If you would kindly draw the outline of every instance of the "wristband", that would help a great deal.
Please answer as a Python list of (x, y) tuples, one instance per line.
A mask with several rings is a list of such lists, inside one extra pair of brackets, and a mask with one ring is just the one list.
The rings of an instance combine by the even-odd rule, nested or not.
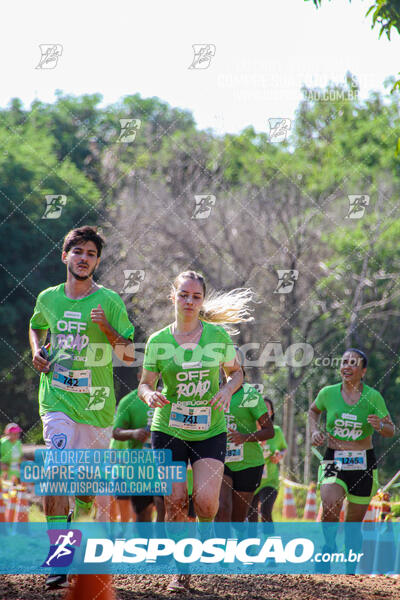
[(380, 427), (379, 431), (381, 432), (383, 430), (384, 424), (382, 420), (380, 422)]

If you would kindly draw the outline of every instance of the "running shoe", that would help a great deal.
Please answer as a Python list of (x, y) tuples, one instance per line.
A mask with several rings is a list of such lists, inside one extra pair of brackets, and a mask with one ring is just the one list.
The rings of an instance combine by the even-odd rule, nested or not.
[[(46, 579), (45, 585), (47, 589), (58, 589), (65, 588), (69, 587), (68, 574), (60, 574), (50, 573)], [(67, 528), (72, 520), (73, 513), (73, 509), (71, 509), (68, 514), (67, 519)]]
[(68, 579), (66, 574), (49, 574), (46, 579), (46, 580), (45, 584), (47, 589), (59, 589), (69, 587)]
[(182, 574), (180, 575), (174, 575), (172, 578), (170, 583), (167, 588), (167, 591), (177, 593), (185, 592), (189, 591), (190, 578), (190, 574)]

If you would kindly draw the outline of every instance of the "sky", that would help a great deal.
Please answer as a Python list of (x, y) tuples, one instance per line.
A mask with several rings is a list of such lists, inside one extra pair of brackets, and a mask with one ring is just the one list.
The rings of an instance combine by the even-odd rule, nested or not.
[[(384, 35), (378, 40), (379, 28), (371, 29), (371, 16), (364, 17), (373, 0), (323, 0), (323, 6), (317, 10), (311, 0), (201, 0), (135, 1), (119, 0), (103, 3), (87, 0), (24, 2), (1, 4), (0, 11), (0, 44), (3, 60), (1, 64), (0, 106), (5, 107), (13, 97), (19, 97), (27, 107), (36, 98), (46, 102), (54, 102), (56, 89), (75, 95), (100, 92), (106, 104), (115, 102), (123, 96), (138, 93), (143, 97), (156, 96), (174, 106), (191, 110), (200, 129), (211, 128), (217, 133), (236, 133), (251, 125), (258, 131), (268, 130), (268, 118), (292, 118), (302, 97), (301, 86), (323, 87), (330, 81), (343, 83), (347, 70), (357, 77), (360, 87), (360, 97), (365, 98), (371, 90), (384, 90), (384, 80), (400, 72), (400, 36), (394, 31), (390, 43)], [(194, 55), (193, 44), (212, 44), (216, 51), (206, 69), (190, 69)], [(62, 53), (53, 69), (37, 69), (41, 57), (40, 44), (60, 44)]]

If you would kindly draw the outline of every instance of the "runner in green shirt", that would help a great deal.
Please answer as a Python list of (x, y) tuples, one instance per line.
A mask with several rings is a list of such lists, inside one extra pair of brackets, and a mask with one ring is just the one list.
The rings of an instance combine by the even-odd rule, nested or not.
[(0, 440), (0, 458), (1, 478), (5, 480), (9, 479), (15, 483), (19, 482), (20, 474), (20, 464), (22, 457), (22, 445), (19, 438), (22, 430), (16, 423), (9, 423), (5, 428), (4, 435)]
[[(228, 443), (225, 461), (224, 474), (220, 495), (218, 512), (216, 517), (216, 521), (229, 522), (244, 522), (251, 506), (254, 493), (260, 482), (264, 463), (263, 452), (259, 442), (272, 438), (273, 428), (262, 395), (249, 383), (244, 383), (232, 397), (227, 417), (228, 429)], [(259, 423), (260, 429), (256, 428)]]
[[(279, 486), (279, 469), (278, 464), (283, 458), (287, 448), (287, 444), (280, 426), (274, 424), (274, 437), (260, 444), (263, 446), (263, 454), (265, 462), (261, 482), (254, 495), (252, 504), (252, 508), (249, 512), (248, 519), (249, 522), (257, 522), (259, 513), (261, 517), (261, 522), (272, 522), (272, 510), (277, 497)], [(275, 417), (273, 402), (268, 398), (264, 396), (264, 401), (267, 408), (269, 416), (273, 424)]]
[[(126, 443), (128, 448), (133, 449), (151, 448), (150, 437), (150, 429), (155, 409), (148, 406), (143, 403), (138, 396), (138, 390), (133, 390), (121, 399), (118, 405), (117, 412), (114, 421), (113, 435), (114, 441), (119, 439), (119, 443)], [(129, 498), (132, 504), (136, 517), (136, 521), (141, 522), (151, 521), (153, 508), (156, 507), (157, 513), (157, 522), (164, 521), (164, 502), (162, 496), (148, 496), (136, 495)], [(142, 369), (140, 369), (138, 379), (140, 380)], [(157, 389), (162, 390), (161, 385)], [(122, 496), (117, 499), (121, 500)]]
[[(377, 463), (372, 444), (372, 435), (374, 430), (384, 437), (393, 437), (394, 427), (384, 401), (380, 393), (362, 382), (367, 369), (367, 358), (363, 352), (350, 347), (343, 355), (340, 370), (342, 382), (338, 384), (324, 387), (319, 393), (309, 410), (310, 435), (312, 444), (316, 446), (322, 445), (327, 438), (328, 447), (322, 465), (321, 496), (323, 507), (322, 521), (339, 521), (343, 500), (347, 495), (348, 503), (346, 522), (362, 522), (371, 498), (377, 490)], [(326, 411), (326, 425), (327, 437), (319, 428), (319, 418), (322, 411)]]
[[(243, 374), (236, 358), (232, 340), (221, 324), (226, 323), (238, 323), (249, 319), (248, 303), (252, 298), (251, 290), (234, 290), (228, 293), (219, 293), (205, 300), (206, 287), (203, 276), (191, 270), (180, 274), (172, 285), (171, 298), (175, 308), (175, 322), (150, 337), (146, 345), (143, 374), (139, 388), (139, 397), (149, 406), (156, 408), (151, 429), (152, 433), (152, 446), (156, 449), (171, 448), (173, 461), (191, 462), (193, 471), (193, 500), (197, 518), (201, 521), (212, 521), (217, 513), (226, 451), (226, 428), (224, 411), (228, 410), (232, 395), (242, 384)], [(166, 521), (186, 520), (188, 495), (186, 482), (173, 483), (172, 495), (165, 497)], [(186, 575), (173, 578), (169, 589), (174, 591), (186, 589), (188, 580)], [(219, 389), (219, 372), (221, 364), (228, 378), (227, 383)], [(165, 384), (161, 393), (154, 390), (160, 373)]]
[[(41, 374), (39, 393), (39, 410), (43, 423), (43, 435), (47, 448), (61, 449), (108, 448), (111, 437), (111, 429), (115, 406), (112, 365), (112, 350), (123, 360), (129, 364), (133, 362), (133, 338), (134, 328), (129, 320), (125, 306), (118, 294), (93, 282), (93, 274), (99, 263), (104, 240), (94, 227), (86, 226), (69, 231), (63, 242), (62, 260), (67, 268), (67, 282), (45, 290), (39, 294), (30, 324), (29, 336), (33, 358), (33, 365)], [(68, 496), (49, 496), (44, 501), (46, 516), (49, 522), (63, 525), (66, 521), (69, 508)], [(88, 514), (94, 501), (92, 496), (80, 496), (75, 499), (75, 514)], [(47, 580), (47, 587), (58, 587), (67, 585), (66, 576), (50, 575)], [(50, 342), (44, 350), (42, 345), (48, 331), (50, 335)]]

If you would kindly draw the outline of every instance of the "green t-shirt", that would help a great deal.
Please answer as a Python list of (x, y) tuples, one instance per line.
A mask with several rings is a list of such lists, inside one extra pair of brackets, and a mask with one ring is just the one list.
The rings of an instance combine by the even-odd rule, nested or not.
[[(247, 434), (257, 432), (257, 421), (260, 417), (268, 412), (262, 396), (254, 387), (245, 382), (242, 387), (232, 396), (229, 413), (227, 415), (227, 424), (228, 428), (232, 428), (240, 433)], [(228, 442), (227, 453), (225, 462), (231, 471), (239, 471), (250, 468), (263, 465), (264, 461), (262, 449), (259, 442), (246, 442), (241, 445), (236, 445)], [(230, 457), (230, 448), (234, 453)]]
[(281, 451), (287, 448), (287, 444), (280, 426), (274, 425), (274, 437), (261, 443), (263, 447), (263, 454), (265, 463), (261, 482), (255, 493), (257, 493), (262, 489), (266, 487), (271, 487), (275, 489), (279, 489), (279, 464), (273, 463), (270, 461), (270, 457), (277, 451)]
[(19, 476), (19, 465), (23, 454), (21, 441), (19, 439), (12, 443), (6, 435), (0, 439), (0, 462), (8, 465), (8, 477)]
[(334, 385), (324, 387), (318, 394), (315, 403), (319, 411), (327, 411), (326, 420), (326, 429), (329, 434), (336, 439), (350, 441), (361, 440), (373, 434), (374, 430), (372, 426), (366, 421), (369, 414), (376, 414), (380, 418), (385, 417), (388, 413), (384, 399), (378, 391), (363, 383), (363, 389), (359, 401), (354, 405), (347, 404), (342, 397), (341, 390), (342, 382)]
[[(155, 409), (149, 407), (139, 399), (137, 390), (133, 390), (121, 399), (117, 408), (117, 412), (114, 421), (114, 428), (131, 429), (150, 428)], [(137, 440), (127, 440), (128, 448), (133, 449), (151, 448), (150, 437), (145, 444), (142, 443)]]
[(112, 438), (109, 445), (109, 448), (115, 450), (125, 450), (129, 449), (128, 440), (125, 441), (117, 440), (113, 438)]
[(52, 361), (51, 370), (48, 374), (41, 373), (39, 392), (39, 412), (41, 416), (48, 412), (61, 411), (77, 422), (106, 428), (112, 424), (115, 408), (112, 362), (112, 348), (105, 335), (90, 317), (91, 310), (100, 304), (110, 324), (122, 337), (133, 340), (134, 326), (130, 323), (124, 303), (117, 293), (102, 286), (89, 296), (77, 300), (68, 298), (64, 291), (64, 283), (45, 290), (39, 294), (30, 324), (33, 329), (49, 329), (51, 336), (51, 347), (49, 353)]
[(219, 390), (219, 368), (221, 363), (229, 362), (235, 358), (235, 350), (231, 338), (223, 327), (203, 322), (203, 330), (200, 340), (193, 350), (185, 349), (176, 342), (169, 326), (151, 335), (146, 345), (143, 367), (147, 370), (161, 374), (164, 386), (162, 392), (171, 403), (161, 408), (155, 409), (151, 431), (160, 431), (186, 441), (197, 441), (210, 438), (226, 431), (225, 413), (210, 406), (209, 402)]

